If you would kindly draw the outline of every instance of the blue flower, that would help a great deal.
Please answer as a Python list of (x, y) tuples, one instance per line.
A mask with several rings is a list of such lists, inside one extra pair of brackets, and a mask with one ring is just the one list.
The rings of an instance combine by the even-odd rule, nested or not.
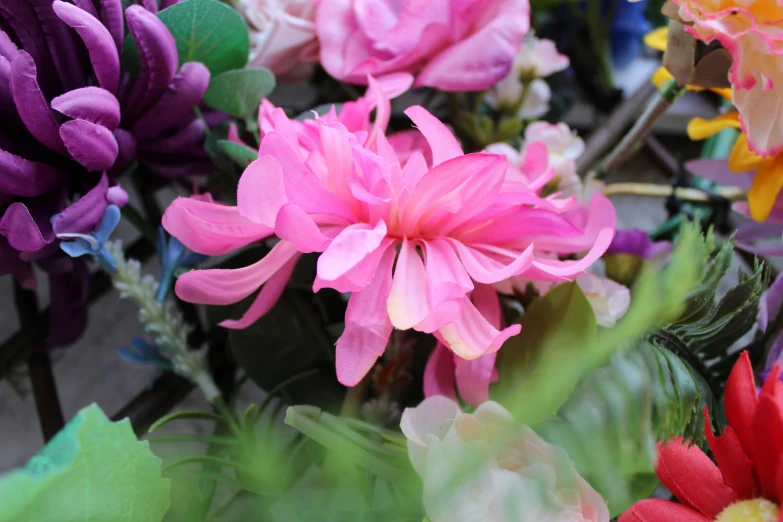
[(171, 363), (162, 356), (157, 346), (148, 342), (140, 337), (133, 337), (131, 342), (136, 351), (125, 347), (118, 348), (118, 354), (125, 360), (138, 364), (152, 366), (162, 371), (167, 371), (172, 369)]
[(653, 29), (645, 14), (647, 0), (643, 0), (636, 2), (631, 2), (627, 0), (619, 0), (615, 17), (610, 30), (610, 43), (612, 58), (614, 65), (619, 68), (625, 67), (635, 58), (641, 54), (643, 47), (643, 37)]
[(156, 299), (161, 302), (165, 300), (170, 290), (171, 285), (178, 270), (185, 267), (190, 267), (195, 265), (206, 259), (206, 256), (188, 251), (184, 245), (175, 237), (169, 236), (167, 242), (167, 235), (162, 226), (158, 230), (158, 239), (156, 247), (158, 256), (162, 264), (162, 272), (161, 283), (158, 288)]
[(116, 273), (116, 262), (105, 247), (105, 243), (120, 221), (120, 209), (115, 205), (109, 205), (101, 219), (97, 230), (88, 234), (74, 233), (61, 233), (56, 236), (62, 240), (60, 247), (65, 253), (74, 258), (89, 254), (94, 256), (110, 273)]

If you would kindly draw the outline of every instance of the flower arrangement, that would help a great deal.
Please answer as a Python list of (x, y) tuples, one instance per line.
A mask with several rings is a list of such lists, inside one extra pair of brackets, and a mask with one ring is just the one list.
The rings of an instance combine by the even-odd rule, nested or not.
[[(776, 118), (779, 7), (759, 0), (737, 4), (673, 0), (660, 9), (647, 4), (510, 0), (11, 0), (0, 9), (0, 273), (11, 282), (21, 330), (0, 346), (0, 375), (19, 387), (19, 372), (27, 366), (46, 445), (22, 468), (0, 473), (0, 521), (125, 520), (156, 522), (343, 520), (621, 522), (669, 520), (729, 522), (779, 520), (783, 463), (780, 360), (783, 349), (783, 278), (768, 257), (781, 254), (780, 135)], [(112, 421), (88, 396), (66, 424), (52, 374), (52, 348), (81, 350), (92, 301), (111, 290), (137, 308), (142, 336), (115, 340), (119, 364), (145, 365), (158, 376)], [(612, 73), (634, 61), (645, 43), (663, 54), (661, 67), (637, 93), (620, 102)], [(713, 102), (713, 115), (697, 114), (668, 145), (654, 137), (655, 124), (684, 93)], [(673, 184), (639, 182), (629, 160), (644, 145), (669, 169)], [(573, 94), (608, 117), (590, 131), (566, 112)], [(169, 412), (194, 388), (208, 402), (209, 409)], [(209, 423), (214, 431), (158, 433), (186, 419)], [(236, 399), (244, 386), (262, 390), (264, 399), (241, 410)], [(655, 197), (669, 217), (653, 217), (638, 196)], [(689, 140), (705, 142), (696, 159)], [(667, 26), (641, 37), (666, 16)], [(744, 263), (733, 282), (728, 268)], [(629, 227), (643, 217), (650, 227)]]

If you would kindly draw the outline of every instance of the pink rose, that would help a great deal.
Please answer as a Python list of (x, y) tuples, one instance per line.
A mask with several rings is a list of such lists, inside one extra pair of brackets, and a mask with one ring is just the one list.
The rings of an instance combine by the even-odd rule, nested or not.
[(266, 67), (284, 80), (298, 80), (307, 77), (312, 69), (311, 64), (318, 62), (318, 46), (315, 22), (315, 15), (318, 0), (239, 0), (236, 7), (242, 13), (248, 24), (251, 36), (251, 48), (249, 65), (255, 67)]
[(412, 464), (423, 480), (425, 509), (431, 522), (481, 521), (486, 522), (609, 522), (609, 513), (605, 501), (577, 472), (568, 456), (563, 450), (544, 441), (528, 427), (518, 424), (507, 410), (491, 400), (479, 406), (473, 414), (463, 413), (453, 400), (440, 396), (426, 398), (418, 407), (405, 409), (400, 426), (408, 441), (408, 453)]
[(447, 91), (476, 91), (489, 88), (507, 75), (529, 27), (529, 5), (527, 0), (320, 0), (316, 21), (321, 47), (321, 63), (330, 75), (340, 80), (365, 84), (367, 75), (380, 76), (393, 72), (405, 71), (417, 75), (416, 86), (431, 86)]

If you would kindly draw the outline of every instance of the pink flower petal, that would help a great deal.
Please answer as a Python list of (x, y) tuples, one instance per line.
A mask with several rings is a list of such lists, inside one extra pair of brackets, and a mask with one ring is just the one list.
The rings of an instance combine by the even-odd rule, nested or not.
[(459, 357), (469, 360), (477, 359), (483, 355), (496, 352), (508, 338), (519, 333), (521, 329), (520, 325), (512, 325), (498, 332), (466, 297), (462, 299), (460, 316), (456, 321), (441, 328), (436, 336), (440, 339)]
[(421, 106), (411, 106), (404, 112), (413, 122), (426, 139), (430, 146), (432, 153), (433, 160), (432, 165), (434, 167), (446, 161), (463, 155), (464, 154), (458, 141), (447, 127), (434, 116)]
[(295, 255), (273, 275), (266, 282), (261, 289), (258, 295), (250, 307), (240, 319), (234, 320), (225, 320), (219, 323), (219, 326), (231, 329), (243, 329), (248, 327), (261, 317), (265, 315), (276, 304), (283, 292), (289, 280), (300, 257), (301, 256)]
[(516, 255), (516, 258), (510, 257), (511, 261), (506, 263), (498, 260), (496, 256), (492, 256), (483, 250), (487, 250), (488, 245), (482, 245), (482, 250), (465, 245), (459, 241), (450, 238), (446, 239), (459, 255), (463, 265), (472, 279), (481, 283), (492, 284), (522, 273), (530, 267), (532, 263), (533, 245), (520, 252), (507, 251), (508, 256)]
[(239, 213), (250, 221), (273, 228), (280, 208), (287, 203), (283, 172), (280, 164), (273, 156), (263, 156), (250, 163), (243, 173), (239, 181), (237, 193), (237, 206)]
[(301, 253), (323, 252), (331, 242), (331, 239), (325, 236), (311, 217), (299, 208), (290, 204), (286, 204), (280, 210), (277, 216), (275, 227), (275, 233), (282, 239), (290, 241)]
[(222, 305), (231, 304), (239, 301), (250, 295), (276, 273), (285, 267), (290, 260), (299, 254), (290, 242), (280, 241), (265, 257), (252, 265), (239, 269), (218, 269), (196, 270), (184, 274), (177, 279), (175, 288), (177, 296), (184, 301), (201, 304)]
[(375, 227), (364, 223), (355, 224), (347, 227), (338, 234), (318, 259), (317, 268), (318, 277), (314, 291), (327, 286), (340, 291), (358, 291), (371, 281), (374, 275), (382, 253), (392, 240), (386, 238), (387, 227), (383, 221), (379, 221)]
[(273, 230), (267, 226), (255, 223), (240, 215), (237, 207), (215, 204), (191, 198), (180, 197), (173, 201), (164, 214), (162, 221), (163, 227), (172, 235), (178, 239), (189, 249), (205, 255), (222, 255), (269, 236), (273, 234)]
[(430, 356), (425, 367), (423, 379), (424, 396), (428, 397), (439, 395), (447, 397), (456, 401), (455, 386), (455, 356), (446, 346), (438, 342)]
[(372, 279), (361, 291), (356, 292), (350, 297), (345, 318), (345, 330), (336, 343), (336, 371), (339, 382), (346, 386), (354, 386), (364, 377), (377, 360), (384, 352), (393, 328), (387, 313), (385, 304), (392, 285), (392, 267), (396, 253), (393, 248), (387, 248), (383, 254)]

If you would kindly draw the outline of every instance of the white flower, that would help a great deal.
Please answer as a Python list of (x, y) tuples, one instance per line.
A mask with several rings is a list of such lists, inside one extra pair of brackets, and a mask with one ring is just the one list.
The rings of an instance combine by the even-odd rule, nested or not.
[(592, 306), (598, 325), (607, 328), (615, 325), (618, 320), (624, 316), (630, 306), (630, 293), (627, 287), (608, 279), (602, 279), (588, 271), (577, 276), (576, 281)]
[(473, 414), (463, 413), (455, 402), (441, 395), (425, 399), (417, 408), (407, 408), (402, 415), (401, 428), (408, 439), (408, 452), (413, 466), (423, 479), (425, 509), (431, 522), (609, 522), (609, 513), (605, 502), (577, 472), (563, 450), (547, 443), (528, 428), (517, 423), (508, 411), (493, 401), (484, 402)]
[(546, 145), (549, 156), (549, 162), (559, 180), (558, 190), (564, 192), (565, 196), (576, 195), (582, 191), (582, 182), (577, 173), (576, 160), (584, 151), (585, 147), (584, 141), (564, 123), (551, 124), (543, 121), (537, 121), (528, 125), (525, 131), (525, 146), (535, 142), (540, 142)]

